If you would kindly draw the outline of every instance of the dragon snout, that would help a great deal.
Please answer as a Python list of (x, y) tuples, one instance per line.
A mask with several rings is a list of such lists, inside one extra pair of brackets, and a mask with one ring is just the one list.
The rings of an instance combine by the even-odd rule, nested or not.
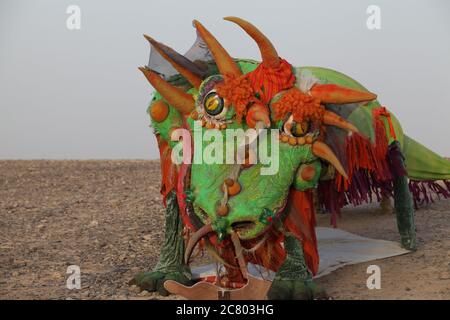
[(204, 222), (206, 223), (191, 236), (186, 247), (184, 259), (187, 265), (195, 247), (202, 238), (211, 236), (211, 233), (215, 233), (217, 237), (217, 241), (221, 242), (230, 235), (232, 235), (243, 240), (249, 239), (260, 235), (268, 226), (272, 224), (273, 220), (276, 216), (276, 213), (272, 210), (265, 208), (257, 215), (245, 214), (236, 214), (231, 211), (225, 215), (222, 215), (217, 211), (215, 215), (207, 215), (205, 211), (198, 206), (196, 211), (202, 213), (205, 217)]

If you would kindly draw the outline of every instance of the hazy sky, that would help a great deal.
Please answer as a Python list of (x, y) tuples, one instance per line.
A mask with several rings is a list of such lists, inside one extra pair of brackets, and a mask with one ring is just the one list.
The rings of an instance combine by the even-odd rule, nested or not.
[[(254, 23), (273, 41), (280, 55), (296, 66), (312, 65), (332, 68), (350, 75), (379, 96), (380, 102), (390, 108), (400, 120), (406, 133), (443, 155), (450, 155), (450, 1), (388, 1), (374, 0), (336, 1), (262, 0), (254, 1), (232, 0), (220, 1), (204, 0), (178, 1), (158, 0), (132, 1), (48, 0), (44, 1), (0, 0), (0, 159), (29, 159), (158, 158), (158, 153), (145, 111), (150, 98), (151, 88), (137, 67), (148, 63), (149, 45), (141, 34), (146, 33), (183, 53), (196, 39), (191, 19), (198, 19), (213, 32), (232, 56), (244, 58), (259, 58), (258, 50), (252, 40), (233, 24), (222, 20), (223, 16), (234, 15), (242, 17)], [(373, 3), (381, 8), (381, 30), (369, 30), (366, 25), (367, 16), (366, 9)], [(78, 5), (81, 10), (81, 30), (68, 30), (66, 26), (68, 5)]]

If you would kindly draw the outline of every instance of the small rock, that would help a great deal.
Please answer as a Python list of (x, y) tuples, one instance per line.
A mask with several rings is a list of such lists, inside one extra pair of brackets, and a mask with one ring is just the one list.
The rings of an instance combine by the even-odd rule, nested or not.
[(450, 272), (443, 272), (439, 275), (439, 279), (442, 280), (450, 280)]
[(137, 295), (141, 297), (145, 296), (149, 296), (151, 294), (146, 290), (144, 290)]
[(143, 236), (143, 239), (147, 241), (150, 241), (152, 239), (152, 235), (151, 234), (147, 234)]
[(97, 227), (98, 225), (98, 221), (97, 220), (93, 220), (89, 223), (88, 227)]
[(131, 285), (129, 288), (129, 290), (130, 292), (138, 294), (140, 292), (140, 288), (139, 287), (135, 285)]

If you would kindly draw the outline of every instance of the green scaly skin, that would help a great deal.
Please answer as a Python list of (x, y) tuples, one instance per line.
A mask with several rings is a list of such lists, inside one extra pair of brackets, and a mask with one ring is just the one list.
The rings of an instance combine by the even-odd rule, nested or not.
[[(253, 239), (265, 231), (270, 226), (263, 217), (276, 215), (285, 202), (291, 187), (301, 191), (316, 188), (323, 163), (312, 154), (310, 145), (294, 146), (280, 142), (279, 169), (277, 174), (264, 176), (260, 175), (261, 163), (242, 171), (237, 177), (242, 189), (240, 193), (230, 198), (228, 203), (230, 210), (228, 216), (220, 217), (216, 214), (217, 205), (223, 197), (222, 184), (230, 175), (235, 165), (223, 164), (192, 164), (191, 169), (190, 200), (198, 217), (203, 223), (212, 222), (213, 228), (221, 238), (227, 237), (233, 229), (233, 223), (241, 221), (250, 221), (254, 223), (251, 228), (239, 233), (241, 240)], [(173, 197), (166, 213), (166, 236), (157, 267), (151, 272), (138, 275), (133, 281), (142, 288), (151, 291), (159, 290), (162, 294), (168, 294), (162, 286), (165, 280), (170, 279), (186, 284), (191, 282), (189, 267), (185, 265), (182, 258), (184, 250), (183, 239), (181, 235), (182, 224), (179, 218), (174, 218), (179, 212)], [(321, 298), (325, 296), (324, 291), (315, 285), (305, 263), (300, 243), (294, 237), (287, 235), (285, 243), (287, 258), (278, 272), (269, 292), (269, 298), (278, 299), (302, 299)], [(398, 224), (403, 246), (409, 249), (414, 249), (416, 244), (415, 238), (414, 217), (409, 190), (406, 181), (406, 177), (397, 177), (394, 182), (395, 194), (395, 204), (398, 220)], [(328, 69), (313, 67), (296, 68), (297, 73), (308, 73), (319, 79), (321, 83), (332, 83), (354, 89), (365, 90), (360, 84), (344, 74)], [(372, 110), (380, 106), (379, 101), (373, 101), (363, 108), (356, 108), (347, 119), (357, 127), (361, 133), (374, 141)], [(182, 126), (182, 117), (176, 109), (171, 106), (168, 117), (162, 122), (151, 121), (156, 133), (172, 147), (177, 144), (169, 138), (170, 128)], [(398, 142), (403, 152), (408, 141), (396, 117), (391, 115), (397, 139), (391, 137), (387, 120), (383, 118), (389, 143)], [(299, 168), (307, 164), (314, 166), (316, 174), (311, 181), (304, 181), (298, 174)], [(238, 64), (245, 74), (257, 68), (258, 63), (250, 60), (237, 60)], [(239, 123), (235, 121), (227, 127), (247, 129), (245, 122)], [(408, 154), (413, 154), (417, 147), (409, 143), (406, 162), (408, 168)], [(186, 91), (197, 97), (197, 90), (186, 87)], [(194, 151), (204, 153), (209, 144), (204, 142), (200, 150)], [(193, 122), (190, 118), (187, 123), (189, 130), (194, 131)], [(151, 103), (163, 99), (157, 92)], [(279, 123), (273, 122), (270, 128), (279, 129)], [(225, 139), (225, 131), (219, 131), (219, 138)], [(203, 134), (210, 129), (199, 128)], [(271, 143), (269, 138), (267, 149), (271, 150)], [(228, 120), (234, 113), (229, 112)]]

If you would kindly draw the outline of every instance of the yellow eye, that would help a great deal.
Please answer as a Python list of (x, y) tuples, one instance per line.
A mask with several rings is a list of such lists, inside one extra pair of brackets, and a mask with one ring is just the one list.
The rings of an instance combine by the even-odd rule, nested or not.
[(303, 121), (300, 123), (293, 121), (291, 125), (290, 133), (295, 137), (301, 137), (305, 135), (309, 132), (309, 124), (307, 121)]
[(224, 107), (224, 103), (223, 99), (219, 96), (218, 96), (216, 92), (211, 92), (205, 97), (204, 102), (204, 108), (207, 113), (212, 116), (214, 116), (218, 115), (223, 111)]

